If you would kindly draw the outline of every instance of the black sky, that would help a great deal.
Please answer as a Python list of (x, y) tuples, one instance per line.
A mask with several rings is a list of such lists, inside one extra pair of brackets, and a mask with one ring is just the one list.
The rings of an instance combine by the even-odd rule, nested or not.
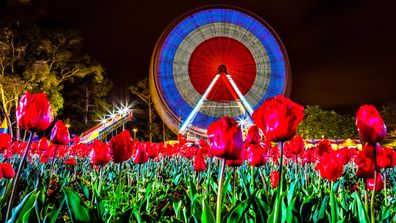
[(395, 70), (396, 32), (396, 1), (334, 0), (269, 0), (250, 1), (246, 0), (233, 1), (183, 0), (150, 1), (90, 0), (39, 0), (34, 2), (36, 8), (45, 17), (61, 20), (70, 27), (78, 30), (84, 38), (87, 51), (105, 67), (114, 85), (113, 92), (117, 95), (127, 94), (126, 87), (133, 84), (140, 79), (148, 76), (150, 58), (156, 42), (164, 28), (175, 19), (186, 12), (200, 6), (211, 4), (227, 4), (241, 7), (258, 15), (274, 28), (284, 44), (288, 53), (292, 71), (292, 99), (301, 104), (317, 104), (324, 108), (339, 111), (356, 111), (359, 105), (369, 103), (378, 105), (390, 100), (396, 100), (396, 74)]

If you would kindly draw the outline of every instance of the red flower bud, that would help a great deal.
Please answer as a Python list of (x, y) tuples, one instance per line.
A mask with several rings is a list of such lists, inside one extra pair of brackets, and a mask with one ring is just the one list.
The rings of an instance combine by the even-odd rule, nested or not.
[(248, 147), (249, 144), (256, 144), (260, 143), (260, 139), (261, 139), (259, 130), (258, 126), (254, 125), (248, 129), (248, 131), (245, 142), (245, 146)]
[(68, 144), (70, 140), (68, 128), (65, 126), (62, 120), (58, 120), (52, 129), (50, 139), (51, 143), (59, 145), (66, 145)]
[(240, 158), (243, 146), (242, 134), (241, 129), (236, 121), (230, 117), (226, 116), (213, 123), (209, 126), (207, 131), (208, 135), (208, 139), (210, 140), (211, 144), (211, 153), (216, 156), (222, 158), (229, 160), (236, 160)]
[(255, 166), (257, 167), (265, 165), (266, 161), (267, 161), (267, 157), (266, 157), (264, 148), (259, 144), (255, 144), (257, 145), (252, 145), (250, 146), (248, 151), (247, 152), (247, 160), (251, 166)]
[(8, 134), (0, 134), (0, 152), (4, 152), (4, 150), (6, 150), (10, 148), (11, 148), (12, 143), (12, 139), (10, 135)]
[(70, 157), (72, 158), (67, 158), (69, 159), (65, 160), (65, 164), (71, 166), (69, 165), (73, 165), (73, 166), (77, 164), (76, 161), (77, 160), (73, 157)]
[(148, 161), (148, 157), (146, 149), (146, 145), (142, 143), (143, 144), (140, 144), (136, 152), (136, 154), (133, 160), (134, 164), (143, 164), (147, 162)]
[(201, 153), (198, 153), (194, 158), (194, 162), (193, 164), (194, 170), (198, 172), (205, 171), (206, 169), (206, 164), (204, 158)]
[(119, 163), (123, 162), (127, 160), (132, 156), (133, 148), (133, 141), (128, 130), (125, 130), (120, 133), (112, 138), (109, 143), (112, 158), (115, 163)]
[(304, 116), (304, 108), (300, 105), (295, 103), (289, 99), (281, 95), (280, 95), (273, 98), (269, 98), (265, 100), (263, 104), (253, 113), (253, 119), (258, 127), (263, 131), (265, 137), (275, 142), (286, 141), (292, 139), (295, 134), (298, 124), (303, 120)]
[(3, 178), (12, 178), (16, 175), (15, 174), (14, 170), (11, 164), (9, 163), (0, 163), (0, 167), (1, 175), (0, 179)]
[[(381, 173), (379, 172), (378, 171), (376, 182), (377, 180), (376, 191), (377, 192), (381, 190), (384, 188), (384, 181)], [(368, 190), (374, 190), (374, 178), (371, 178), (367, 179), (366, 185)]]
[[(364, 178), (374, 178), (374, 147), (370, 144), (367, 143), (364, 147), (354, 159), (355, 164), (359, 167), (356, 173), (357, 177)], [(375, 147), (379, 147), (379, 145), (375, 143)], [(378, 148), (377, 149), (378, 152)]]
[(53, 114), (52, 109), (48, 100), (44, 93), (38, 94), (31, 94), (30, 92), (26, 92), (21, 98), (18, 106), (16, 112), (16, 117), (18, 125), (22, 128), (28, 131), (44, 131), (49, 127), (53, 120)]
[(94, 140), (93, 147), (92, 161), (91, 163), (95, 165), (103, 166), (110, 162), (111, 159), (110, 150), (109, 146), (105, 143), (97, 140)]
[(276, 188), (278, 186), (279, 182), (279, 177), (280, 179), (279, 173), (278, 171), (274, 171), (270, 173), (270, 184), (272, 188)]
[(358, 132), (361, 138), (365, 141), (371, 143), (376, 143), (384, 140), (386, 136), (386, 127), (379, 113), (374, 106), (370, 105), (364, 105), (359, 108), (359, 109), (357, 113), (356, 120), (356, 124)]
[(329, 181), (333, 181), (337, 179), (342, 175), (344, 168), (343, 164), (341, 162), (337, 157), (337, 153), (333, 151), (329, 153), (324, 153), (317, 165), (315, 169), (320, 171), (320, 173), (321, 177), (328, 180)]

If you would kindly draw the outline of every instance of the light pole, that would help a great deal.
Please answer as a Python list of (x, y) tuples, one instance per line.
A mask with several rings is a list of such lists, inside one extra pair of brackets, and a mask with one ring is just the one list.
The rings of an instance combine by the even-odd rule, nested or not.
[(134, 140), (136, 140), (136, 132), (139, 130), (137, 128), (133, 128), (132, 130), (134, 134)]

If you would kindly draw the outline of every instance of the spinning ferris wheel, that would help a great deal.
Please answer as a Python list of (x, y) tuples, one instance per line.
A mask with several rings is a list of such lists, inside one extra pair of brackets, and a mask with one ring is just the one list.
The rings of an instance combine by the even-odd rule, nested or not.
[(189, 12), (168, 26), (159, 39), (152, 56), (150, 71), (150, 89), (156, 109), (169, 128), (176, 133), (182, 133), (191, 132), (202, 136), (206, 135), (206, 129), (214, 121), (224, 116), (230, 116), (241, 120), (250, 118), (253, 111), (263, 103), (266, 98), (282, 94), (288, 94), (289, 90), (290, 69), (287, 55), (284, 46), (275, 32), (268, 24), (258, 17), (251, 13), (234, 7), (223, 6), (202, 8)]

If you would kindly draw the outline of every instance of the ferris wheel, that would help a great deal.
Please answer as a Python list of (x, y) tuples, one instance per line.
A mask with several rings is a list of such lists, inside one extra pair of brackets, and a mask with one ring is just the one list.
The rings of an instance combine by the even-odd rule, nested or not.
[(154, 104), (160, 116), (170, 129), (176, 133), (183, 133), (190, 132), (205, 137), (207, 127), (213, 122), (224, 116), (230, 116), (240, 120), (249, 120), (253, 111), (263, 103), (265, 99), (281, 94), (286, 95), (290, 90), (290, 68), (287, 54), (283, 45), (276, 33), (268, 24), (254, 14), (238, 8), (227, 6), (218, 6), (202, 8), (189, 12), (170, 24), (160, 37), (153, 52), (150, 67), (150, 88)]

